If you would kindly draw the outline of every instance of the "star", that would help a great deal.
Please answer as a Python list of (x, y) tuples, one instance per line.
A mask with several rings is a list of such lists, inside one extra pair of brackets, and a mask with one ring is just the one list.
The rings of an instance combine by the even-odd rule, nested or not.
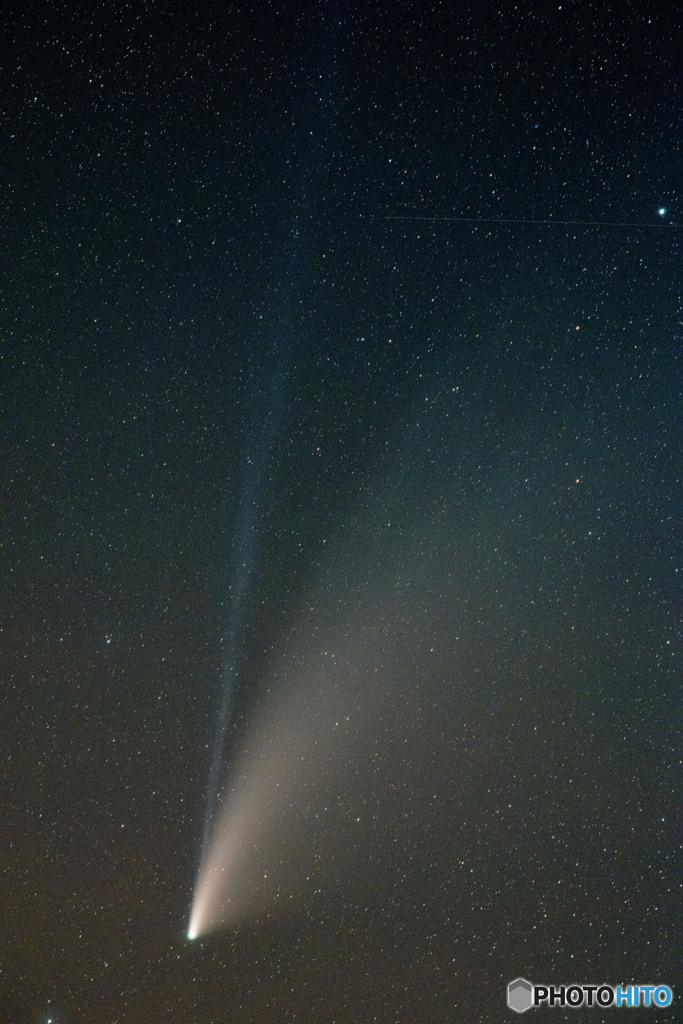
[(663, 216), (665, 215), (667, 211), (665, 207), (660, 207), (657, 212), (659, 216)]

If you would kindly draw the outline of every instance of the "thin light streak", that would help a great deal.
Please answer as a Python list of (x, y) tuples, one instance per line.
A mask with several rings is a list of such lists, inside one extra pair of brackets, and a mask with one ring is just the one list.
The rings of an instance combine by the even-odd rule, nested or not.
[(425, 222), (475, 223), (490, 224), (518, 224), (568, 226), (602, 227), (619, 228), (674, 228), (678, 225), (662, 223), (583, 221), (544, 219), (496, 218), (453, 217), (445, 216), (406, 215), (385, 215), (386, 220), (401, 220)]

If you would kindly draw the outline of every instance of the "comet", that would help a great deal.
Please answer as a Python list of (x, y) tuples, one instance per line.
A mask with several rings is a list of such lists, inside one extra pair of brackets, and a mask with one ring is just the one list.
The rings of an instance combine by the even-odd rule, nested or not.
[[(189, 940), (277, 913), (298, 904), (321, 886), (325, 871), (332, 868), (336, 853), (341, 858), (346, 841), (347, 818), (339, 819), (339, 780), (343, 767), (354, 754), (358, 731), (351, 713), (359, 698), (342, 671), (316, 664), (314, 670), (299, 677), (289, 686), (271, 687), (272, 698), (262, 708), (231, 771), (197, 875), (188, 928)], [(355, 829), (359, 830), (358, 798), (345, 791), (343, 806)]]

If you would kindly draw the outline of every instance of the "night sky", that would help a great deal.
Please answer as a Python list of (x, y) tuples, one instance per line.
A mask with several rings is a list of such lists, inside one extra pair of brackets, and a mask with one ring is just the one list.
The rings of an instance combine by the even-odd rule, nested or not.
[[(681, 203), (678, 143), (680, 31), (672, 5), (642, 3), (324, 2), (38, 2), (10, 5), (4, 19), (2, 460), (4, 469), (2, 931), (0, 1021), (10, 1024), (489, 1024), (515, 1017), (504, 1005), (507, 981), (676, 984), (676, 627), (677, 329)], [(202, 848), (222, 815), (242, 858), (223, 888), (235, 911), (207, 936), (186, 937)], [(628, 1020), (675, 1021), (672, 1010), (630, 1010)], [(555, 1011), (556, 1019), (584, 1020), (582, 1011)], [(617, 1012), (592, 1010), (594, 1024)]]

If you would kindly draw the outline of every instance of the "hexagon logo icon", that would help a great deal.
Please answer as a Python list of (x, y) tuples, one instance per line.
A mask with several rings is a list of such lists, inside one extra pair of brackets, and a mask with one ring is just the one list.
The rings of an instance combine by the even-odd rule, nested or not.
[(525, 979), (520, 977), (509, 983), (507, 989), (507, 1004), (509, 1008), (518, 1013), (526, 1012), (533, 1004), (533, 985)]

